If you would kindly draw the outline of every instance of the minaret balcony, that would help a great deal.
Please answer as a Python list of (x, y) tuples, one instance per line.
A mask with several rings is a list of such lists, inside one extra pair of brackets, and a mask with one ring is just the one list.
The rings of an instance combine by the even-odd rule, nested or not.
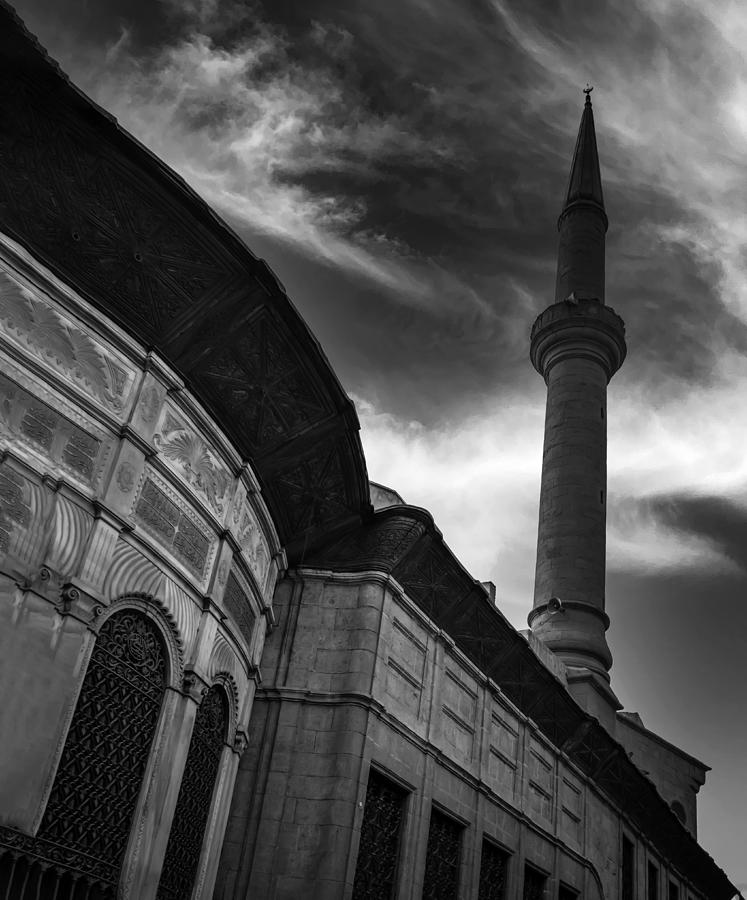
[(616, 312), (595, 298), (570, 298), (561, 302), (552, 304), (539, 315), (532, 327), (530, 357), (533, 365), (546, 381), (550, 370), (556, 363), (569, 358), (580, 359), (586, 358), (596, 362), (603, 368), (609, 381), (622, 364), (626, 355), (625, 330), (624, 322)]

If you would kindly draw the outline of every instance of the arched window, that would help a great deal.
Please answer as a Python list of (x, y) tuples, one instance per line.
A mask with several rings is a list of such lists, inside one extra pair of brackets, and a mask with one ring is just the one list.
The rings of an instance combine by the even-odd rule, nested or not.
[(133, 609), (113, 614), (102, 627), (92, 653), (45, 813), (36, 838), (24, 838), (12, 872), (6, 896), (22, 898), (92, 898), (115, 896), (116, 887), (166, 686), (166, 658), (160, 633), (147, 616)]
[(228, 705), (225, 692), (215, 684), (207, 692), (198, 708), (168, 843), (157, 896), (158, 900), (189, 900), (201, 852), (222, 751), (226, 738), (228, 719)]

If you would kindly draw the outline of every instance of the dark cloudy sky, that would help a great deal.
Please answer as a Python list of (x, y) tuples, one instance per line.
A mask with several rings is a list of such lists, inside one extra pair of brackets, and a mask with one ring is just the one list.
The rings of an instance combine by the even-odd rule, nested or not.
[(501, 608), (521, 628), (531, 604), (545, 388), (527, 360), (531, 321), (553, 298), (556, 229), (586, 82), (591, 80), (608, 215), (607, 298), (627, 323), (629, 354), (609, 396), (609, 639), (615, 658), (612, 683), (627, 709), (639, 711), (646, 725), (713, 766), (700, 800), (701, 841), (737, 884), (747, 883), (747, 718), (747, 456), (744, 449), (747, 419), (747, 6), (739, 0), (515, 0), (243, 0), (18, 0), (19, 13), (73, 80), (197, 189), (276, 270), (358, 406), (370, 475), (433, 511), (447, 541), (477, 578), (496, 581)]

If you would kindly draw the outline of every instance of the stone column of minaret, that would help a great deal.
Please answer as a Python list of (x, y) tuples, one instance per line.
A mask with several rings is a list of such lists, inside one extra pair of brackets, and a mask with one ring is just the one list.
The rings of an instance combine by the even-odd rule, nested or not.
[(531, 331), (531, 362), (548, 384), (541, 488), (534, 605), (528, 619), (531, 630), (566, 664), (570, 691), (577, 701), (613, 731), (618, 702), (608, 683), (612, 659), (605, 635), (609, 622), (605, 609), (606, 505), (606, 386), (626, 355), (623, 321), (605, 303), (605, 235), (607, 226), (590, 94), (588, 90), (573, 158), (567, 195), (558, 223), (559, 244), (555, 302), (538, 317)]

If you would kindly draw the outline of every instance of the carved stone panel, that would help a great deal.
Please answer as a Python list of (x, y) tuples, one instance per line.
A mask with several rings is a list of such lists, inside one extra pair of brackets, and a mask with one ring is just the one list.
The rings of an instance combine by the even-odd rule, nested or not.
[(169, 402), (162, 411), (153, 442), (165, 464), (181, 478), (184, 482), (206, 505), (219, 520), (223, 521), (229, 505), (233, 476), (209, 442), (198, 431), (197, 427)]
[(256, 618), (250, 598), (250, 591), (244, 580), (237, 571), (233, 570), (228, 575), (223, 601), (226, 610), (229, 614), (250, 648), (253, 641)]
[(2, 339), (31, 356), (63, 379), (66, 384), (79, 390), (115, 416), (121, 417), (125, 411), (132, 392), (136, 371), (119, 354), (96, 338), (64, 312), (57, 310), (41, 292), (32, 292), (0, 268), (0, 332)]
[(83, 428), (61, 412), (59, 404), (52, 405), (56, 398), (49, 396), (51, 403), (41, 399), (12, 378), (0, 373), (0, 435), (6, 438), (14, 446), (19, 442), (56, 464), (74, 478), (92, 486), (98, 485), (104, 464), (112, 445), (112, 441), (104, 438), (103, 433), (93, 434), (88, 428), (94, 429), (93, 424), (86, 422)]
[(270, 560), (270, 551), (259, 521), (250, 500), (248, 498), (241, 504), (238, 520), (234, 526), (234, 529), (241, 551), (255, 576), (260, 589), (264, 588), (268, 568)]
[(216, 541), (210, 528), (188, 505), (186, 501), (152, 472), (148, 470), (135, 506), (135, 518), (190, 571), (202, 581), (214, 552)]

